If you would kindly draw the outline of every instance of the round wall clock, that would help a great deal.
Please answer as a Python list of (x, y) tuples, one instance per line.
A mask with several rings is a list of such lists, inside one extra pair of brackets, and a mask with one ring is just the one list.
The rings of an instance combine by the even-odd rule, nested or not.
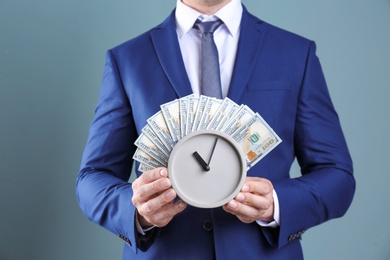
[(168, 172), (173, 188), (181, 199), (190, 205), (201, 208), (213, 208), (221, 206), (233, 199), (240, 191), (245, 181), (247, 165), (244, 155), (240, 148), (234, 139), (228, 135), (222, 132), (214, 130), (199, 130), (186, 136), (177, 143), (171, 152), (168, 163)]

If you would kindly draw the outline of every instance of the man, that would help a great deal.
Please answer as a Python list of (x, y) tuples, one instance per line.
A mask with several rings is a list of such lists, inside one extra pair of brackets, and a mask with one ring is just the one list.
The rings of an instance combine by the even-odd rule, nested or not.
[[(345, 142), (337, 115), (332, 105), (313, 42), (265, 23), (248, 13), (239, 0), (178, 0), (176, 9), (162, 24), (108, 52), (101, 93), (77, 181), (77, 193), (80, 205), (87, 217), (122, 238), (126, 243), (123, 254), (124, 259), (138, 258), (143, 259), (302, 259), (303, 255), (299, 240), (305, 230), (333, 218), (342, 216), (348, 208), (353, 198), (355, 183), (352, 173), (352, 162)], [(147, 119), (159, 110), (162, 104), (193, 93), (197, 95), (201, 94), (199, 60), (200, 47), (199, 33), (194, 25), (199, 18), (202, 22), (219, 19), (224, 23), (213, 33), (219, 54), (223, 98), (228, 97), (239, 104), (245, 104), (262, 116), (282, 139), (282, 143), (247, 173), (246, 181), (240, 193), (231, 201), (222, 207), (213, 209), (201, 209), (189, 206), (179, 199), (171, 186), (166, 167), (141, 173), (137, 172), (138, 178), (131, 184), (127, 183), (131, 171), (132, 157), (136, 147), (132, 145), (146, 123)], [(300, 165), (302, 177), (293, 179), (289, 178), (289, 170), (296, 157)]]

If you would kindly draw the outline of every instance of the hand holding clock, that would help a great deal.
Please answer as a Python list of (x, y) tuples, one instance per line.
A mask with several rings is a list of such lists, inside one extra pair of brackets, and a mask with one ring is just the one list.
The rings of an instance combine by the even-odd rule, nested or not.
[(268, 180), (263, 178), (255, 177), (247, 177), (244, 185), (239, 194), (235, 198), (235, 199), (223, 206), (224, 210), (234, 215), (244, 223), (251, 223), (257, 220), (261, 220), (267, 222), (272, 222), (274, 213), (273, 187), (272, 183)]
[(176, 193), (172, 188), (170, 180), (168, 179), (167, 168), (157, 168), (150, 171), (145, 172), (138, 178), (132, 184), (133, 193), (132, 202), (137, 209), (139, 224), (144, 228), (150, 226), (162, 227), (168, 224), (174, 216), (182, 211), (186, 208), (186, 204), (180, 200), (174, 203), (173, 200), (177, 197)]

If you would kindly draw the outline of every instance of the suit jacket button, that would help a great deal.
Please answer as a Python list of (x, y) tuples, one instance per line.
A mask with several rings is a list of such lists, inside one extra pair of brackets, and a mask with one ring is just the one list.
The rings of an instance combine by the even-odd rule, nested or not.
[(203, 222), (203, 226), (204, 230), (208, 231), (212, 231), (213, 230), (213, 226), (211, 221), (210, 220), (206, 220)]

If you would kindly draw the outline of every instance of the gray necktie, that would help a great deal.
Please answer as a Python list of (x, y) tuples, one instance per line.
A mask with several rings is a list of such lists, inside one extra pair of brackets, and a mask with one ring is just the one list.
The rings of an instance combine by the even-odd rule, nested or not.
[(213, 34), (216, 29), (222, 24), (221, 20), (210, 22), (201, 22), (198, 19), (193, 28), (199, 29), (202, 34), (201, 47), (202, 51), (201, 58), (201, 90), (203, 95), (214, 97), (221, 99), (222, 97), (221, 84), (219, 64), (218, 51), (214, 39)]

